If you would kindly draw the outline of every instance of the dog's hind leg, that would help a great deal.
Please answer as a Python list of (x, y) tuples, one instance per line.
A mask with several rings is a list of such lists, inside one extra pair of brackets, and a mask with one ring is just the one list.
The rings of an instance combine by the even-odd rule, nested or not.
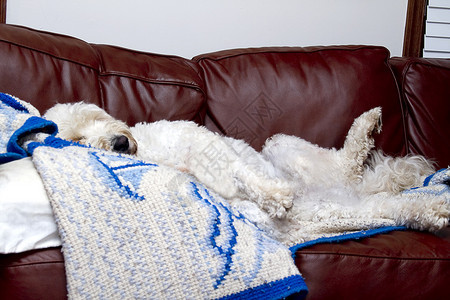
[(229, 139), (225, 139), (231, 148), (239, 154), (231, 167), (235, 177), (236, 183), (248, 199), (256, 203), (262, 209), (268, 212), (271, 217), (276, 217), (280, 218), (285, 216), (286, 212), (292, 205), (295, 189), (291, 182), (287, 181), (271, 162), (264, 158), (264, 156), (248, 145), (239, 140)]
[(374, 140), (371, 134), (375, 131), (379, 131), (381, 127), (381, 108), (374, 108), (355, 119), (348, 133), (344, 143), (344, 147), (339, 150), (333, 148), (327, 149), (311, 143), (298, 137), (281, 134), (275, 135), (266, 141), (262, 151), (265, 158), (273, 163), (275, 167), (284, 173), (299, 184), (309, 185), (314, 184), (324, 186), (333, 186), (337, 184), (345, 184), (360, 181), (364, 170), (364, 162), (367, 158), (370, 150), (374, 147)]
[(376, 107), (364, 113), (355, 119), (346, 137), (343, 148), (338, 151), (338, 157), (340, 158), (341, 162), (345, 169), (344, 171), (347, 177), (351, 181), (360, 181), (364, 171), (364, 163), (368, 157), (369, 153), (374, 147), (374, 142), (373, 133), (375, 132), (380, 133), (382, 124), (381, 121), (381, 107)]
[(285, 216), (288, 209), (292, 207), (295, 189), (291, 183), (280, 178), (271, 178), (264, 173), (259, 173), (255, 170), (252, 170), (252, 166), (248, 166), (243, 166), (236, 172), (237, 179), (237, 183), (240, 189), (248, 198), (250, 200), (256, 203), (259, 207), (267, 212), (272, 217), (276, 217), (281, 218)]
[(363, 205), (359, 209), (359, 213), (367, 212), (367, 218), (372, 218), (376, 217), (393, 219), (398, 226), (405, 226), (412, 229), (423, 230), (434, 232), (439, 230), (447, 226), (450, 218), (450, 202), (449, 204), (443, 195), (415, 195), (403, 194), (392, 196), (385, 193), (380, 193), (366, 198), (361, 204)]
[(227, 199), (243, 198), (251, 201), (255, 203), (262, 209), (268, 212), (270, 216), (282, 217), (286, 214), (286, 210), (292, 206), (294, 196), (292, 186), (279, 177), (275, 169), (271, 163), (263, 158), (261, 154), (243, 141), (204, 132), (203, 137), (208, 136), (209, 144), (200, 145), (196, 144), (190, 147), (190, 154), (186, 162), (186, 169), (208, 187)]

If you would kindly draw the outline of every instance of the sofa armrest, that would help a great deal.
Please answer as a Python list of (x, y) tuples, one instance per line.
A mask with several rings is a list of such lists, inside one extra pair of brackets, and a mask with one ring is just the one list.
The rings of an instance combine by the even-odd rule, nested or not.
[(450, 164), (450, 83), (450, 59), (403, 58), (398, 57), (389, 59), (396, 77), (401, 94), (405, 124), (407, 153), (424, 155), (428, 158), (435, 160), (439, 168), (447, 168)]

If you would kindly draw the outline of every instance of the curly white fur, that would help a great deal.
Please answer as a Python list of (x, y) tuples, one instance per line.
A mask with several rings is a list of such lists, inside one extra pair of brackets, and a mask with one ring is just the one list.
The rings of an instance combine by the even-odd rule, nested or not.
[(59, 128), (61, 137), (97, 147), (115, 151), (114, 142), (119, 134), (129, 138), (129, 148), (121, 151), (127, 153), (135, 153), (138, 158), (171, 166), (194, 175), (208, 187), (231, 201), (232, 205), (269, 234), (287, 244), (302, 242), (301, 228), (306, 222), (339, 221), (342, 226), (346, 226), (344, 219), (392, 219), (391, 225), (403, 225), (416, 229), (434, 231), (447, 226), (450, 213), (449, 203), (439, 197), (419, 198), (402, 194), (402, 190), (421, 185), (426, 175), (434, 172), (433, 164), (420, 156), (399, 157), (395, 158), (384, 155), (381, 151), (375, 151), (372, 133), (381, 131), (381, 108), (375, 108), (363, 114), (355, 120), (348, 133), (342, 149), (325, 149), (297, 137), (278, 134), (267, 140), (261, 152), (256, 151), (243, 141), (219, 135), (188, 121), (141, 123), (130, 129), (122, 122), (115, 120), (99, 108), (91, 104), (59, 104), (48, 111), (44, 116), (56, 122)]
[(256, 202), (260, 208), (264, 209), (272, 216), (282, 217), (286, 214), (286, 209), (291, 207), (294, 197), (295, 188), (292, 182), (283, 179), (283, 174), (261, 155), (243, 141), (221, 136), (191, 122), (181, 121), (170, 122), (164, 120), (153, 123), (141, 123), (130, 129), (139, 146), (137, 157), (144, 160), (150, 160), (174, 167), (180, 170), (188, 172), (195, 176), (204, 184), (227, 199), (246, 199)]

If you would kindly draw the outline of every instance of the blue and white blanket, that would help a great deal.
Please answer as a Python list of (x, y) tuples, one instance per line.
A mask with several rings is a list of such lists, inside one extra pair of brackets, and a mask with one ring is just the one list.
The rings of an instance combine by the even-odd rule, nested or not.
[(29, 156), (27, 152), (19, 146), (20, 142), (20, 139), (35, 133), (42, 132), (56, 134), (57, 130), (57, 127), (54, 123), (41, 118), (38, 110), (28, 103), (10, 95), (2, 93), (0, 93), (0, 164)]
[(6, 162), (30, 155), (42, 179), (50, 201), (63, 245), (69, 298), (74, 299), (92, 298), (97, 299), (220, 299), (224, 298), (267, 299), (279, 299), (295, 293), (305, 296), (307, 289), (287, 247), (271, 239), (239, 214), (231, 209), (227, 202), (208, 190), (192, 177), (170, 168), (137, 160), (132, 157), (78, 145), (53, 137), (57, 129), (54, 124), (38, 117), (31, 106), (3, 93), (0, 98), (0, 161)]

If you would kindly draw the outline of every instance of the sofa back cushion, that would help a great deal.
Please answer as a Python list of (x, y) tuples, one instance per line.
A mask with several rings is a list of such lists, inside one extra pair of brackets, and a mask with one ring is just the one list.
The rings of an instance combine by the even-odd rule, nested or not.
[(377, 145), (391, 153), (403, 153), (404, 136), (399, 96), (395, 80), (388, 63), (389, 53), (386, 48), (367, 46), (329, 46), (331, 47), (238, 49), (202, 55), (194, 58), (202, 68), (207, 90), (207, 116), (205, 120), (207, 127), (237, 138), (243, 138), (259, 149), (267, 137), (277, 133), (284, 133), (298, 136), (325, 147), (341, 147), (347, 132), (354, 118), (365, 111), (377, 106), (383, 106), (383, 134), (377, 137)]
[(191, 61), (180, 57), (139, 52), (111, 46), (89, 44), (76, 38), (50, 33), (43, 32), (23, 27), (2, 24), (0, 28), (0, 91), (8, 93), (30, 102), (42, 112), (57, 103), (83, 101), (94, 103), (104, 108), (114, 116), (127, 122), (131, 125), (137, 122), (144, 121), (148, 122), (163, 119), (187, 119), (202, 122), (202, 111), (205, 101), (201, 79), (197, 65)]
[(406, 134), (406, 145), (408, 153), (424, 155), (429, 158), (434, 159), (440, 168), (447, 168), (450, 164), (450, 60), (440, 59), (408, 58), (392, 58), (390, 61), (393, 67), (401, 89), (404, 107)]

